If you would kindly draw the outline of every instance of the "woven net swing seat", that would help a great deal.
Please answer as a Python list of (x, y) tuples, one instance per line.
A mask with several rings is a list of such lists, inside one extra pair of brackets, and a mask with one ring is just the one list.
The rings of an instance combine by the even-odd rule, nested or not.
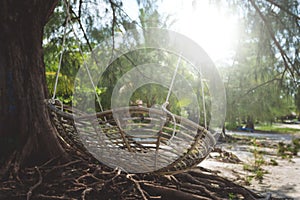
[[(133, 65), (132, 69), (123, 74), (114, 87), (111, 99), (122, 100), (115, 102), (117, 106), (111, 105), (112, 110), (103, 110), (97, 90), (97, 86), (101, 81), (97, 79), (102, 76), (111, 62), (115, 61), (119, 56), (135, 51), (139, 52), (139, 44), (144, 41), (134, 41), (132, 37), (137, 32), (129, 33), (124, 37), (114, 41), (119, 41), (120, 45), (114, 44), (120, 48), (115, 54), (111, 51), (92, 52), (77, 73), (74, 85), (74, 102), (81, 106), (69, 108), (60, 104), (56, 100), (56, 93), (62, 60), (67, 29), (67, 24), (65, 27), (61, 54), (53, 91), (52, 99), (48, 103), (52, 121), (58, 131), (60, 137), (64, 142), (90, 154), (98, 160), (109, 167), (132, 173), (143, 173), (172, 174), (185, 171), (199, 164), (210, 152), (216, 143), (216, 136), (194, 121), (175, 114), (168, 110), (169, 99), (172, 93), (180, 100), (186, 100), (191, 101), (188, 108), (200, 117), (200, 112), (197, 97), (193, 92), (193, 88), (182, 76), (177, 74), (180, 65), (184, 67), (190, 63), (184, 60), (185, 64), (181, 64), (181, 58), (187, 56), (188, 60), (193, 60), (191, 73), (198, 73), (201, 84), (203, 114), (205, 127), (207, 126), (206, 120), (205, 101), (201, 70), (195, 68), (197, 59), (204, 57), (204, 62), (207, 69), (203, 71), (214, 84), (207, 89), (217, 91), (219, 85), (215, 83), (215, 74), (210, 61), (204, 52), (193, 45), (200, 54), (195, 57), (191, 50), (184, 51), (187, 40), (179, 35), (167, 31), (148, 30), (165, 37), (158, 43), (151, 43), (151, 49), (165, 49), (169, 52), (174, 52), (165, 61), (178, 57), (177, 66), (169, 68), (158, 65)], [(160, 108), (149, 108), (137, 106), (129, 106), (131, 92), (148, 83), (161, 85), (169, 90), (164, 102)], [(70, 25), (77, 40), (79, 41), (69, 13), (67, 21)], [(94, 109), (96, 101), (101, 111), (96, 113)], [(142, 71), (143, 76), (134, 74)], [(85, 57), (81, 49), (79, 48), (81, 55)], [(143, 49), (148, 49), (144, 45), (142, 45)], [(91, 72), (90, 68), (97, 70)], [(156, 52), (162, 56), (161, 52)], [(182, 52), (187, 55), (182, 56)], [(157, 72), (153, 76), (153, 71)], [(90, 91), (94, 91), (91, 96)], [(79, 101), (75, 100), (79, 96)], [(129, 49), (132, 45), (133, 49)], [(214, 95), (214, 99), (218, 100)], [(90, 109), (94, 110), (90, 113)]]
[[(175, 115), (171, 116), (161, 110), (143, 107), (133, 106), (120, 108), (92, 114), (85, 114), (81, 112), (66, 108), (62, 109), (58, 104), (49, 103), (48, 106), (51, 114), (51, 118), (61, 137), (71, 145), (75, 145), (81, 149), (86, 149), (95, 157), (112, 167), (118, 167), (128, 172), (154, 172), (160, 174), (173, 174), (188, 170), (201, 162), (208, 154), (215, 143), (215, 139), (209, 131), (195, 123), (182, 117)], [(113, 115), (120, 115), (128, 117), (119, 118)]]

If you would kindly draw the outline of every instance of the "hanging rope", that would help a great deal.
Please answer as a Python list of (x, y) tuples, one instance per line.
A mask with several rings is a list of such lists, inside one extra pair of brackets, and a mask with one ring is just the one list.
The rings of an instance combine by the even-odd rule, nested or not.
[[(91, 82), (94, 92), (96, 96), (97, 102), (100, 108), (101, 112), (103, 112), (103, 107), (101, 103), (100, 98), (97, 92), (96, 87), (92, 78), (91, 74), (89, 70), (89, 68), (88, 68), (86, 63), (84, 63), (84, 66), (88, 74), (90, 82)], [(80, 41), (78, 35), (77, 35), (74, 27), (72, 21), (71, 22), (71, 27), (74, 35), (78, 44), (80, 53), (82, 57), (84, 56), (83, 52), (80, 46), (81, 46), (81, 43), (78, 41)], [(67, 12), (69, 16), (70, 14), (69, 10), (68, 9)], [(66, 5), (66, 0), (64, 1), (65, 3)]]
[(174, 124), (173, 132), (171, 138), (170, 137), (169, 141), (170, 143), (175, 135), (176, 131), (176, 124), (177, 126), (174, 114), (167, 109), (167, 107), (169, 104), (169, 100), (171, 93), (174, 83), (177, 73), (181, 59), (181, 56), (179, 56), (179, 59), (178, 59), (176, 67), (174, 72), (173, 75), (169, 89), (165, 102), (162, 106), (162, 110), (171, 116), (173, 120)]
[(173, 75), (169, 89), (166, 99), (165, 103), (169, 103), (169, 98), (171, 94), (171, 93), (174, 83), (177, 73), (181, 59), (181, 56), (180, 56), (177, 62), (177, 64), (174, 72)]
[[(66, 25), (64, 31), (63, 41), (62, 48), (63, 48), (61, 53), (57, 72), (56, 74), (56, 78), (54, 88), (52, 99), (53, 100), (55, 100), (57, 87), (58, 83), (58, 78), (62, 63), (62, 60), (63, 54), (65, 50), (65, 44), (67, 28), (70, 23), (72, 30), (72, 31), (76, 39), (77, 43), (79, 47), (79, 51), (81, 56), (84, 57), (83, 50), (82, 52), (80, 41), (79, 43), (79, 38), (77, 34), (73, 24), (71, 20), (70, 7), (70, 1), (64, 0), (64, 4), (66, 8), (67, 12), (67, 16)], [(97, 102), (100, 108), (101, 112), (103, 112), (103, 108), (101, 103), (100, 98), (97, 92), (96, 87), (90, 72), (89, 68), (87, 66), (85, 62), (84, 65), (84, 66), (87, 72), (88, 76), (93, 88), (94, 92), (96, 96)]]
[(203, 108), (204, 116), (204, 126), (207, 130), (207, 124), (206, 109), (205, 101), (204, 90), (202, 77), (201, 66), (200, 68), (200, 81), (201, 85), (202, 99)]
[[(65, 47), (66, 35), (68, 34), (66, 34), (69, 23), (70, 18), (71, 20), (69, 13), (68, 15), (68, 11), (67, 13), (66, 23), (65, 25), (62, 44), (62, 49), (59, 60), (58, 69), (56, 73), (56, 75), (54, 87), (52, 99), (52, 101), (55, 101), (57, 89), (58, 83), (59, 74), (61, 69), (62, 63), (62, 61), (63, 55), (65, 51)], [(66, 6), (67, 10), (69, 10), (70, 6), (70, 2), (68, 2), (68, 3), (64, 5)]]

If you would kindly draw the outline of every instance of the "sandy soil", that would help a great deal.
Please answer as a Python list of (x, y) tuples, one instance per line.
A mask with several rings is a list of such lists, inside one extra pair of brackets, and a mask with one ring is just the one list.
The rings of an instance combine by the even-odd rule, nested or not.
[[(243, 163), (231, 163), (219, 161), (220, 153), (212, 152), (209, 157), (198, 166), (200, 166), (209, 169), (218, 171), (218, 174), (237, 183), (262, 194), (267, 194), (276, 197), (287, 199), (300, 199), (300, 153), (292, 158), (282, 158), (276, 155), (278, 141), (271, 141), (264, 139), (257, 139), (255, 140), (267, 147), (255, 147), (249, 144), (249, 145), (230, 143), (223, 143), (217, 146), (223, 150), (231, 152), (239, 158)], [(268, 172), (264, 175), (262, 181), (255, 180), (255, 178), (249, 181), (248, 177), (253, 175), (253, 173), (243, 169), (243, 165), (250, 165), (254, 163), (254, 154), (249, 150), (256, 148), (257, 150), (264, 151), (263, 158), (266, 163), (262, 165), (262, 168)], [(275, 160), (279, 164), (275, 166), (269, 164), (271, 159)], [(289, 143), (291, 141), (284, 141), (285, 143)]]

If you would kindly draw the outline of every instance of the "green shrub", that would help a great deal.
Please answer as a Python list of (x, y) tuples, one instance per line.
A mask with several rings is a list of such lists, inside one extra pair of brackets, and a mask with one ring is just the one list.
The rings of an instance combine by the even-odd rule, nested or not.
[(264, 174), (266, 174), (266, 170), (265, 172), (264, 170), (260, 168), (261, 169), (257, 169), (255, 172), (255, 179), (259, 180), (260, 184), (262, 182)]
[(276, 160), (272, 159), (271, 158), (269, 164), (273, 166), (278, 166), (278, 162)]
[(291, 144), (286, 144), (282, 142), (279, 142), (277, 146), (277, 155), (282, 157), (283, 158), (292, 158), (292, 157), (297, 155), (300, 149), (300, 139), (298, 138), (294, 138), (296, 139), (293, 139)]

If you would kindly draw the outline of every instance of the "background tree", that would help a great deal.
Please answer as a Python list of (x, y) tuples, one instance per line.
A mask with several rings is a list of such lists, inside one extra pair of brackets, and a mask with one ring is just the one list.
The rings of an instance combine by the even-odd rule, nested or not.
[(296, 94), (299, 87), (299, 47), (300, 43), (299, 14), (299, 1), (279, 1), (267, 0), (257, 1), (249, 0), (240, 2), (234, 1), (228, 1), (232, 6), (236, 13), (240, 13), (240, 19), (241, 23), (239, 43), (232, 67), (225, 68), (225, 76), (227, 88), (228, 109), (227, 121), (231, 124), (231, 128), (236, 127), (236, 123), (240, 123), (242, 118), (246, 123), (248, 119), (257, 120), (270, 122), (274, 121), (277, 116), (289, 114), (294, 108), (294, 102), (293, 98)]

